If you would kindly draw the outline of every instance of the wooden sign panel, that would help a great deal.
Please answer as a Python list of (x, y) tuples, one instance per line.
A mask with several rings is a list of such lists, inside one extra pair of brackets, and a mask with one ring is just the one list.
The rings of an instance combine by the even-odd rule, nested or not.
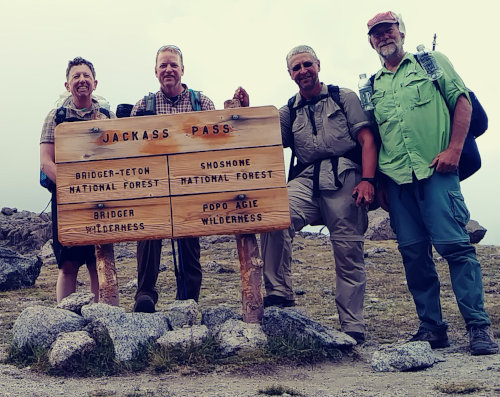
[(275, 107), (243, 108), (153, 116), (65, 123), (57, 125), (55, 143), (57, 170), (58, 228), (60, 241), (65, 245), (103, 244), (122, 241), (222, 234), (254, 233), (287, 228), (290, 224), (278, 111)]

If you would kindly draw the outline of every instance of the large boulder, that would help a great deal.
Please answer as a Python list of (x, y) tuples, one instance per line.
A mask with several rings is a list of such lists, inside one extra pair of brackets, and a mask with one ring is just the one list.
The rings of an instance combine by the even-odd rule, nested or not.
[(12, 250), (0, 247), (0, 290), (3, 291), (17, 289), (34, 285), (35, 282), (40, 273), (42, 262), (39, 257), (27, 256), (21, 255), (14, 252)]
[(92, 332), (94, 336), (105, 335), (109, 336), (113, 344), (116, 357), (119, 361), (124, 362), (132, 360), (138, 356), (146, 345), (154, 342), (166, 332), (172, 329), (168, 317), (164, 314), (159, 312), (155, 313), (125, 313), (123, 309), (100, 303), (83, 306), (81, 310), (83, 317), (91, 322)]
[(356, 344), (356, 341), (345, 333), (327, 327), (311, 319), (292, 308), (281, 309), (276, 307), (265, 308), (262, 324), (263, 329), (268, 337), (284, 337), (293, 338), (299, 340), (314, 340), (318, 346), (325, 348), (332, 348), (351, 347)]
[(27, 211), (19, 211), (15, 208), (10, 208), (4, 207), (0, 212), (0, 245), (8, 246), (15, 251), (21, 253), (28, 253), (40, 250), (43, 246), (52, 236), (52, 226), (50, 214), (45, 213), (39, 214)]
[(20, 349), (37, 347), (44, 348), (49, 348), (56, 339), (57, 335), (62, 332), (72, 332), (81, 330), (86, 326), (86, 321), (80, 316), (70, 311), (37, 305), (24, 309), (16, 320), (13, 327), (13, 345)]
[(466, 229), (469, 235), (471, 243), (476, 244), (480, 242), (484, 237), (487, 231), (487, 229), (480, 225), (477, 221), (473, 220), (470, 220), (466, 226)]
[[(369, 222), (368, 228), (365, 234), (365, 238), (371, 240), (395, 240), (396, 236), (391, 227), (389, 213), (381, 208), (368, 212)], [(484, 237), (487, 231), (487, 230), (474, 220), (470, 220), (466, 226), (466, 230), (469, 235), (471, 243), (476, 244), (480, 242)]]
[(365, 238), (372, 240), (392, 240), (396, 239), (396, 236), (392, 229), (390, 225), (390, 220), (388, 212), (380, 208), (372, 212), (371, 210), (368, 214), (369, 222), (368, 228), (365, 234)]

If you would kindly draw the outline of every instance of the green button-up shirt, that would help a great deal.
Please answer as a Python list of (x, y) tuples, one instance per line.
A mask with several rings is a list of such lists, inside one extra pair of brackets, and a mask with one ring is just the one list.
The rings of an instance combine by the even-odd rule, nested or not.
[(437, 61), (443, 71), (443, 75), (438, 81), (445, 99), (440, 93), (411, 53), (406, 53), (397, 69), (394, 73), (384, 67), (375, 75), (373, 99), (375, 117), (378, 124), (382, 143), (379, 155), (379, 169), (398, 184), (411, 183), (413, 172), (419, 180), (430, 177), (434, 171), (429, 165), (436, 155), (449, 147), (451, 125), (449, 109), (453, 111), (458, 97), (462, 94), (468, 95), (468, 90), (448, 59), (442, 53), (434, 52)]

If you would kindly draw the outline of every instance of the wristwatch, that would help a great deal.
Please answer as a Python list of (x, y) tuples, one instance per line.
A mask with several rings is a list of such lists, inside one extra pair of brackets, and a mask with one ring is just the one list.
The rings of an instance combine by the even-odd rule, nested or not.
[(371, 183), (374, 187), (376, 182), (375, 178), (364, 177), (363, 176), (362, 181), (366, 181), (370, 183)]

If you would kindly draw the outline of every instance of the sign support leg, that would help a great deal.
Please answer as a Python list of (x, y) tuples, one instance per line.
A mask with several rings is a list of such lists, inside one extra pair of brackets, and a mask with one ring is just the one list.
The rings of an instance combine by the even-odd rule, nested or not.
[(96, 259), (96, 263), (99, 285), (99, 302), (106, 303), (110, 305), (117, 306), (119, 305), (119, 297), (117, 279), (117, 273), (115, 263), (113, 244), (97, 244), (95, 247)]
[(243, 234), (241, 235), (236, 235), (237, 248), (240, 264), (240, 269), (242, 284), (242, 313), (243, 321), (247, 323), (260, 323), (263, 316), (263, 298), (261, 289), (262, 279), (262, 272), (263, 262), (260, 256), (257, 240), (255, 234)]
[[(242, 284), (242, 313), (243, 321), (247, 323), (260, 323), (263, 316), (263, 298), (261, 289), (262, 281), (262, 272), (263, 262), (260, 256), (257, 240), (255, 234), (242, 234), (236, 236), (237, 247), (240, 264), (240, 269)], [(225, 101), (224, 108), (236, 108), (241, 107), (239, 100), (233, 99)]]

